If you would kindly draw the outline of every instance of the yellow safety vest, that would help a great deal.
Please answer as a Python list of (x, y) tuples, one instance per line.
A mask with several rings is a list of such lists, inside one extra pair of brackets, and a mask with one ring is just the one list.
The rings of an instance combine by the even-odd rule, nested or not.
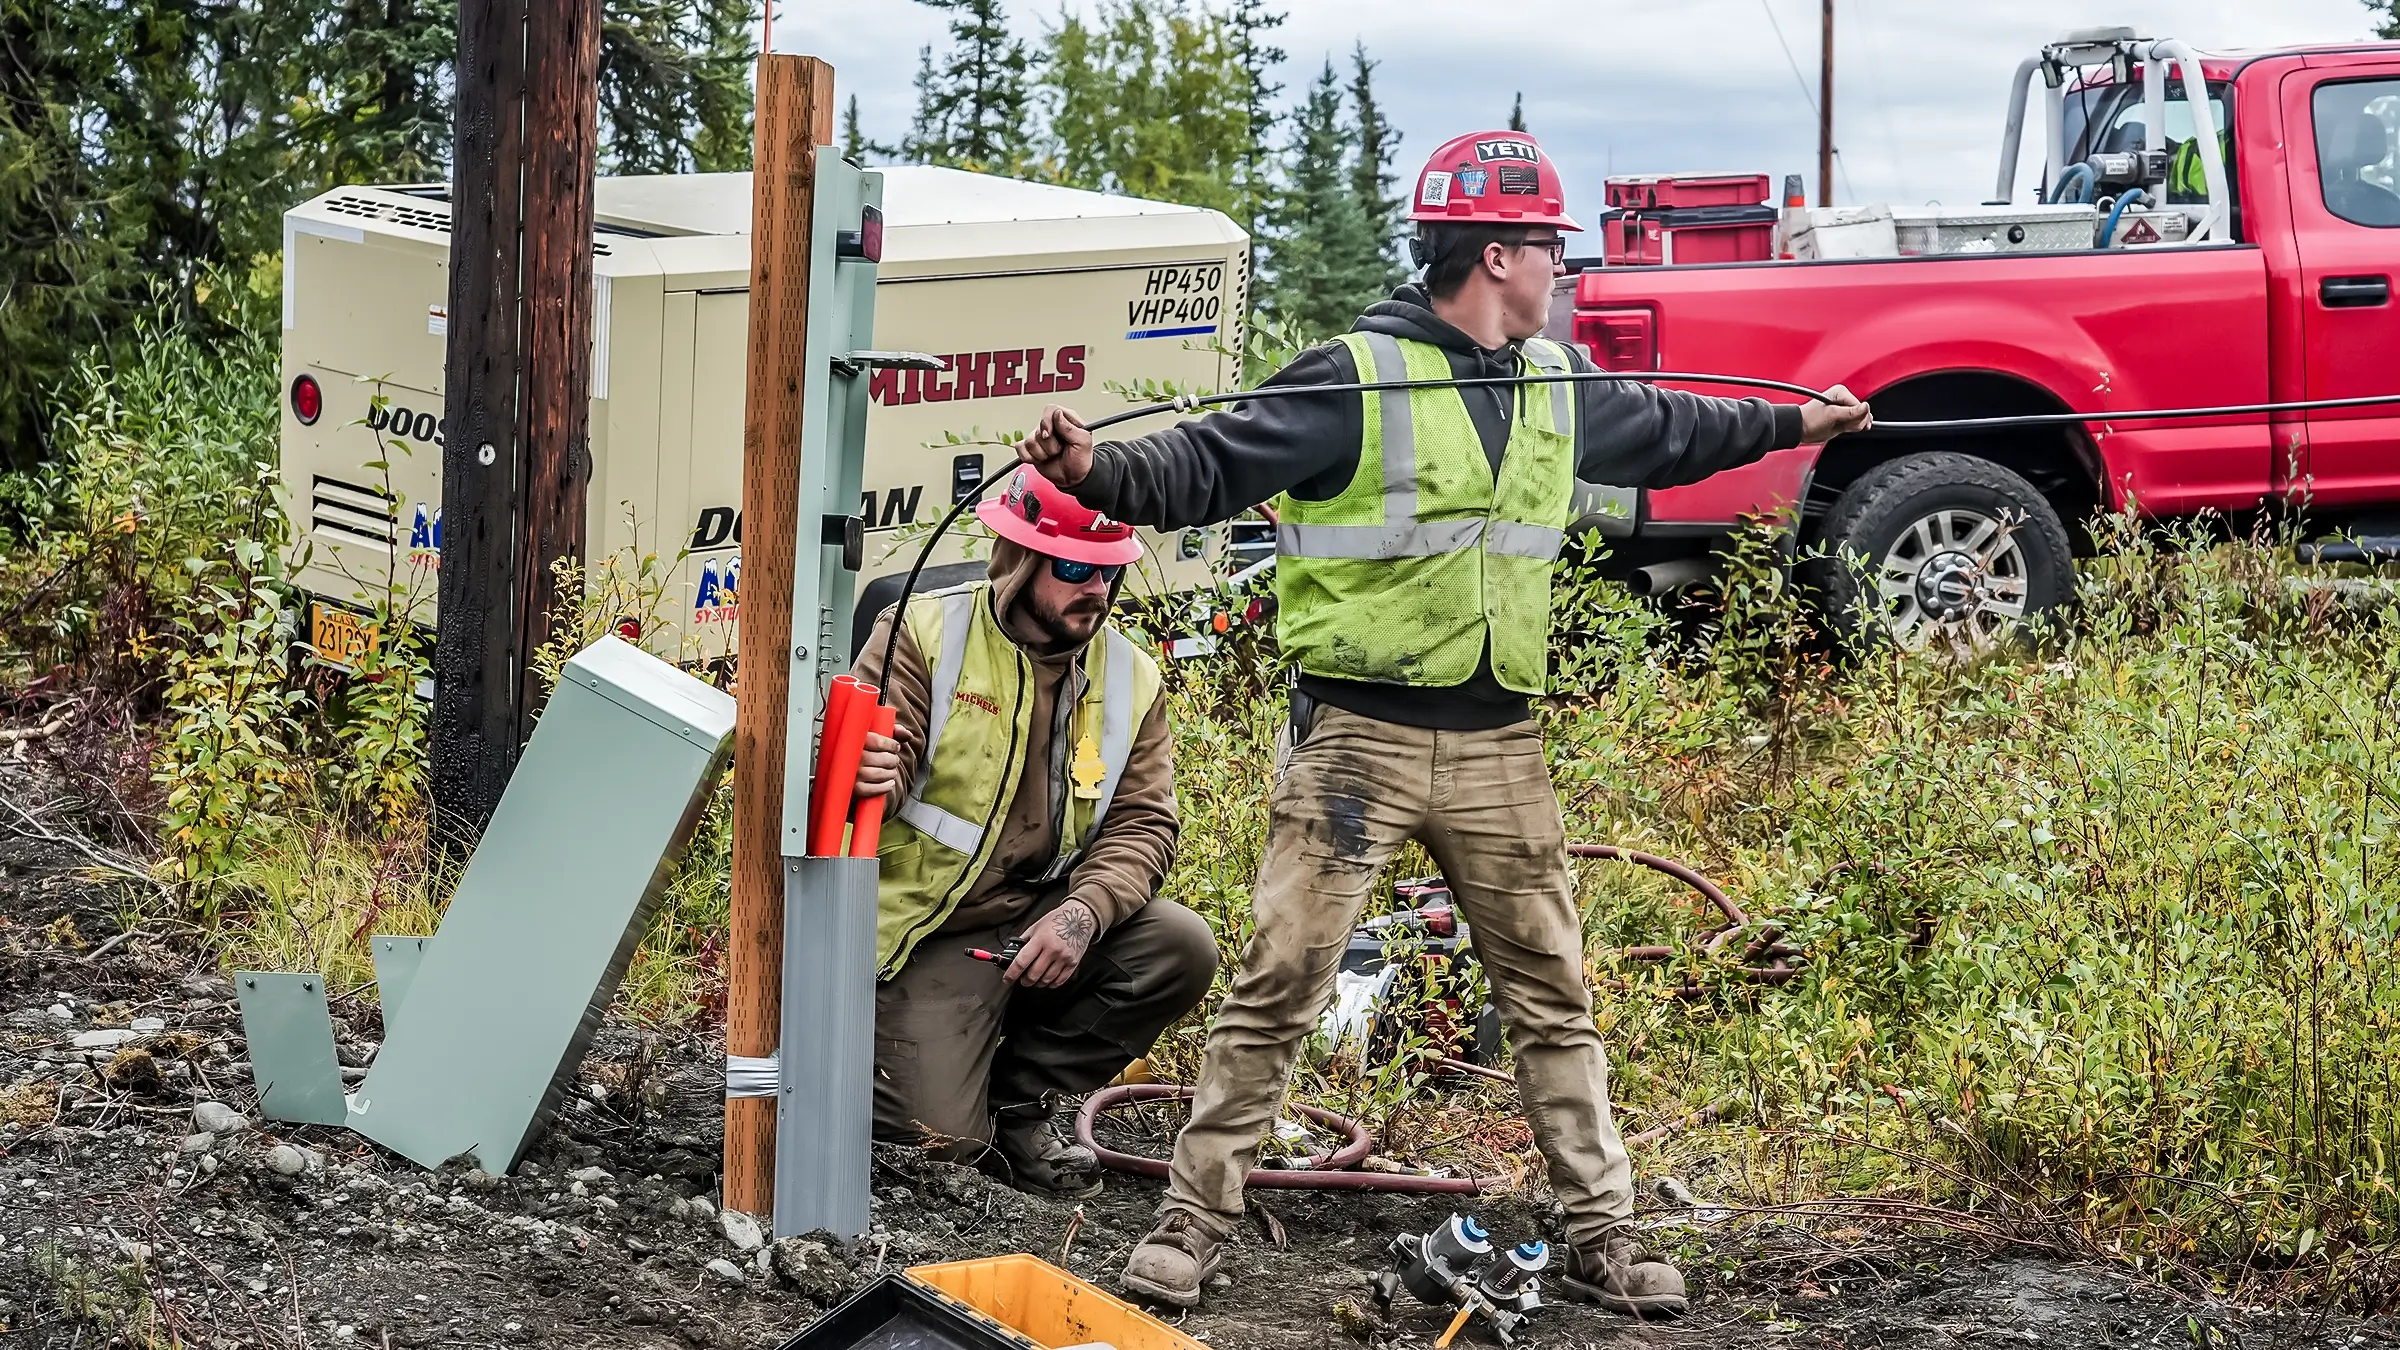
[[(988, 580), (913, 597), (902, 619), (931, 673), (926, 734), (911, 793), (888, 818), (879, 845), (878, 961), (884, 979), (897, 973), (921, 939), (946, 921), (986, 868), (1024, 772), (1033, 708), (1034, 664), (1006, 634), (992, 610)], [(1054, 748), (1050, 789), (1064, 807), (1058, 854), (1042, 878), (1065, 877), (1108, 813), (1139, 729), (1161, 691), (1158, 664), (1112, 624), (1104, 623), (1087, 651), (1063, 754)]]
[[(1496, 480), (1460, 390), (1450, 387), (1364, 391), (1361, 459), (1345, 490), (1325, 502), (1279, 496), (1276, 573), (1279, 642), (1306, 672), (1331, 678), (1428, 687), (1457, 686), (1473, 676), (1489, 640), (1495, 677), (1506, 688), (1526, 694), (1545, 693), (1552, 573), (1574, 510), (1575, 387), (1563, 382), (1523, 387)], [(1379, 334), (1352, 332), (1342, 336), (1366, 381), (1439, 380), (1450, 376), (1449, 359), (1438, 345)], [(1564, 347), (1536, 337), (1520, 348), (1525, 367), (1562, 373), (1571, 368)]]

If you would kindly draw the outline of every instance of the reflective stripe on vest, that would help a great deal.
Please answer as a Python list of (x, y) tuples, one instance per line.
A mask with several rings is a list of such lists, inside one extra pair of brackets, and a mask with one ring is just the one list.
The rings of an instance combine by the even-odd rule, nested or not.
[(915, 790), (899, 811), (897, 816), (949, 848), (971, 856), (981, 850), (984, 830), (979, 826), (925, 802), (920, 794), (930, 780), (933, 748), (938, 744), (948, 721), (962, 671), (978, 588), (966, 585), (934, 593), (942, 606), (942, 645), (932, 677), (926, 734), (914, 780)]
[[(1554, 562), (1563, 547), (1564, 530), (1509, 521), (1491, 522), (1488, 540), (1483, 519), (1419, 522), (1420, 498), (1415, 427), (1408, 388), (1387, 388), (1376, 392), (1381, 407), (1384, 524), (1378, 525), (1333, 525), (1284, 522), (1276, 526), (1277, 551), (1281, 556), (1378, 560), (1437, 556), (1482, 546), (1491, 552)], [(1370, 355), (1373, 383), (1392, 383), (1408, 380), (1405, 357), (1396, 339), (1385, 333), (1361, 333)], [(1546, 389), (1553, 431), (1571, 435), (1573, 386), (1560, 380), (1543, 386), (1518, 387)], [(1565, 374), (1570, 368), (1563, 351), (1544, 343), (1529, 343), (1522, 349), (1525, 359), (1543, 372)]]
[[(924, 800), (921, 793), (931, 779), (933, 759), (957, 693), (975, 604), (979, 601), (984, 588), (973, 586), (935, 593), (942, 605), (942, 648), (929, 690), (929, 725), (914, 781), (917, 787), (897, 815), (945, 847), (970, 857), (982, 851), (986, 831), (979, 825)], [(1130, 756), (1134, 736), (1133, 687), (1137, 656), (1132, 642), (1112, 625), (1102, 629), (1108, 648), (1102, 691), (1102, 726), (1098, 750), (1106, 773), (1084, 839), (1097, 832), (1106, 816)], [(1059, 823), (1061, 854), (1041, 878), (1046, 881), (1062, 875), (1081, 858), (1081, 847), (1068, 848), (1066, 822)]]

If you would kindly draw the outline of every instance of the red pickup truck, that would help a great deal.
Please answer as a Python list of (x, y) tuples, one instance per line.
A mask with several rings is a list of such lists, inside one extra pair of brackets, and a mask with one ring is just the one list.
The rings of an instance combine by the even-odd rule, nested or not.
[[(2400, 200), (2393, 175), (2400, 136), (2400, 42), (2212, 55), (2099, 29), (2071, 36), (2020, 67), (2002, 159), (1999, 201), (1958, 213), (1990, 217), (2010, 197), (2028, 90), (2046, 100), (2043, 202), (2088, 202), (2110, 218), (2087, 247), (2016, 252), (2001, 234), (1944, 253), (1689, 265), (1585, 267), (1560, 281), (1551, 334), (1583, 344), (1603, 367), (1738, 374), (1852, 389), (1890, 420), (2241, 405), (2400, 393), (2400, 311), (2390, 292), (2400, 261)], [(1847, 547), (1868, 560), (1865, 597), (1847, 568), (1813, 564), (1824, 598), (1848, 614), (1861, 601), (1908, 641), (1948, 628), (1979, 638), (2070, 597), (2081, 525), (2101, 506), (2160, 518), (2304, 507), (2312, 527), (2400, 514), (2400, 405), (2323, 411), (1919, 435), (1873, 433), (1785, 451), (1685, 488), (1616, 494), (1602, 525), (1638, 589), (1663, 590), (1705, 575), (1705, 557), (1741, 519), (1790, 520), (1800, 543)], [(2209, 106), (2194, 118), (2195, 65)]]

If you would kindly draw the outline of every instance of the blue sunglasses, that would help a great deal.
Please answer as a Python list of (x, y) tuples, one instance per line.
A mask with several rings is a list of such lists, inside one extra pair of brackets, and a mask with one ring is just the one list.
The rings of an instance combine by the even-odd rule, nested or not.
[(1123, 570), (1124, 564), (1103, 565), (1054, 557), (1050, 561), (1050, 571), (1054, 578), (1065, 584), (1080, 585), (1087, 581), (1097, 572), (1107, 583), (1114, 584)]

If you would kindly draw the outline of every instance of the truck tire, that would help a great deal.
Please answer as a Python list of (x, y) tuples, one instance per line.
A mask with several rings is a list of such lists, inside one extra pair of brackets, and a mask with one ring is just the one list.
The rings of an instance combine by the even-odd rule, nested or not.
[[(1995, 645), (2027, 618), (2069, 602), (2074, 583), (2069, 537), (2055, 509), (2026, 479), (1996, 463), (1965, 454), (1942, 452), (1910, 455), (1878, 465), (1846, 488), (1822, 522), (1801, 573), (1836, 630), (1857, 637), (1888, 636), (1907, 648), (1944, 638), (1978, 651)], [(1864, 560), (1863, 570), (1841, 560), (1846, 552)]]

